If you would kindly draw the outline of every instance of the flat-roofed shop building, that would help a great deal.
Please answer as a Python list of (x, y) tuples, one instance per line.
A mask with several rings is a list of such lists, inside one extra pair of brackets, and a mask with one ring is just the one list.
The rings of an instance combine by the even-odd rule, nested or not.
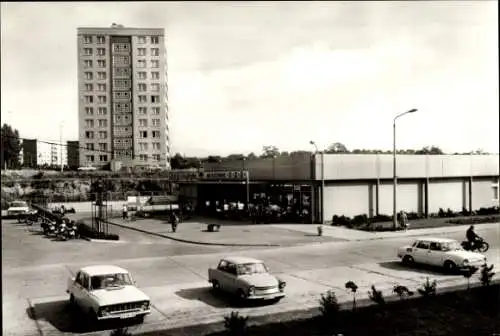
[[(209, 203), (211, 207), (217, 202), (245, 202), (254, 203), (258, 197), (266, 196), (277, 202), (298, 203), (300, 208), (311, 211), (316, 222), (330, 222), (334, 215), (353, 216), (363, 214), (373, 217), (378, 214), (392, 215), (393, 197), (393, 183), (392, 154), (312, 154), (302, 153), (296, 155), (217, 163), (206, 163), (201, 171), (201, 178), (179, 182), (181, 197), (189, 200), (201, 209)], [(398, 211), (414, 212), (424, 216), (449, 208), (454, 211), (471, 210), (499, 205), (499, 155), (397, 155), (397, 203)], [(244, 174), (248, 171), (248, 183)]]

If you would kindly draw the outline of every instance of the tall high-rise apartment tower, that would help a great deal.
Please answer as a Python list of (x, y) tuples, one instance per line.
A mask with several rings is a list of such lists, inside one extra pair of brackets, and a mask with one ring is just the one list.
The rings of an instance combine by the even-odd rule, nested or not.
[(159, 166), (163, 168), (170, 168), (170, 145), (169, 141), (167, 68), (164, 29), (128, 28), (114, 24), (109, 28), (77, 28), (78, 56), (79, 137), (80, 155), (80, 166), (103, 166), (114, 160), (125, 162), (137, 166)]

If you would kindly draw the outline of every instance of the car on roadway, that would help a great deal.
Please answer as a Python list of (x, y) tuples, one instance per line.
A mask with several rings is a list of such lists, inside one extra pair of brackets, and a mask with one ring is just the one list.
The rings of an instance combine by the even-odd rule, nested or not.
[(222, 258), (219, 262), (217, 268), (209, 268), (208, 273), (208, 280), (215, 291), (223, 291), (228, 293), (237, 295), (237, 298), (242, 301), (251, 300), (271, 300), (276, 302), (285, 297), (285, 292), (286, 282), (275, 276), (270, 273), (268, 268), (263, 261), (252, 258), (235, 256)]
[(27, 216), (31, 214), (36, 213), (36, 210), (31, 209), (26, 201), (21, 201), (17, 200), (10, 203), (8, 208), (7, 211), (7, 215), (8, 217), (17, 218), (21, 218)]
[(399, 248), (396, 255), (407, 265), (418, 264), (425, 264), (440, 267), (444, 267), (447, 271), (452, 272), (469, 269), (473, 266), (478, 267), (486, 263), (487, 259), (483, 254), (464, 250), (458, 241), (451, 239), (444, 238), (424, 237), (415, 239), (411, 245), (407, 245)]
[(68, 278), (67, 292), (70, 296), (69, 301), (71, 307), (78, 308), (82, 311), (87, 314), (87, 318), (92, 322), (111, 319), (136, 319), (140, 322), (144, 322), (144, 317), (151, 312), (151, 300), (146, 294), (136, 287), (136, 283), (128, 271), (117, 266), (109, 265), (98, 265), (84, 267), (79, 270), (74, 277)]

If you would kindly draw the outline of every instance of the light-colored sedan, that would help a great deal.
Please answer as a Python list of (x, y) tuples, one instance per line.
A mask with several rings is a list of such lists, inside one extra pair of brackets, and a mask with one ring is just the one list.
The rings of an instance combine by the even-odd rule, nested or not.
[(403, 263), (410, 265), (415, 263), (431, 265), (432, 266), (443, 267), (450, 272), (467, 269), (472, 266), (479, 267), (485, 263), (487, 259), (483, 254), (467, 251), (463, 249), (458, 241), (452, 239), (425, 237), (415, 239), (411, 245), (404, 246), (398, 249), (397, 256), (401, 259)]
[(244, 257), (228, 257), (220, 260), (217, 268), (210, 268), (208, 271), (208, 280), (212, 285), (215, 290), (221, 290), (232, 294), (236, 294), (240, 300), (271, 300), (278, 301), (285, 296), (285, 290), (286, 282), (269, 273), (269, 271), (264, 262), (256, 259)]
[(145, 316), (151, 312), (150, 299), (147, 295), (137, 288), (129, 272), (122, 268), (110, 265), (86, 266), (77, 272), (75, 277), (68, 279), (68, 283), (67, 292), (70, 296), (69, 300), (71, 306), (80, 308), (83, 312), (87, 314), (91, 321), (95, 321), (111, 319), (128, 319), (135, 318), (142, 322)]

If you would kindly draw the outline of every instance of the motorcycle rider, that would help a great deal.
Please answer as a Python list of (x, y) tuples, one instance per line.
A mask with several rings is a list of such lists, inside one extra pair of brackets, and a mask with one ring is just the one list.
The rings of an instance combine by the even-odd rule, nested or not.
[(466, 232), (466, 237), (470, 247), (471, 251), (475, 250), (477, 247), (477, 243), (481, 238), (475, 233), (474, 229), (474, 225), (471, 225), (467, 231)]

